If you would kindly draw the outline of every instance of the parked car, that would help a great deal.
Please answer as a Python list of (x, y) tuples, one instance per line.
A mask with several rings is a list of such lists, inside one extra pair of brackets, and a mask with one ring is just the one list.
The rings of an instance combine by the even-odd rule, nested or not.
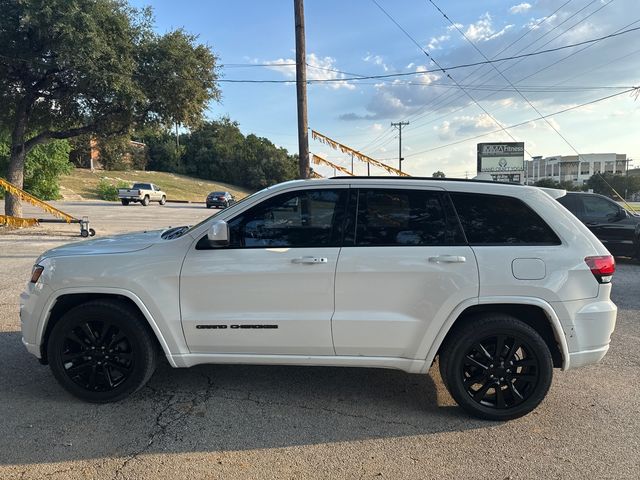
[(505, 421), (531, 412), (547, 395), (554, 368), (570, 369), (597, 362), (607, 353), (618, 310), (609, 297), (616, 263), (605, 247), (580, 221), (545, 192), (535, 187), (488, 182), (384, 177), (346, 178), (286, 182), (259, 192), (196, 225), (136, 233), (66, 245), (45, 252), (37, 260), (21, 301), (22, 340), (28, 351), (50, 366), (54, 376), (70, 393), (90, 402), (118, 401), (139, 389), (150, 379), (161, 351), (174, 368), (206, 363), (309, 365), (392, 368), (425, 375), (436, 358), (446, 386), (460, 406), (477, 417)]
[(590, 229), (613, 255), (635, 257), (640, 260), (640, 216), (634, 215), (606, 196), (592, 193), (580, 192), (569, 192), (557, 200), (570, 211)]
[(235, 203), (235, 198), (230, 192), (226, 191), (220, 191), (218, 192), (212, 192), (207, 196), (206, 201), (206, 207), (209, 208), (213, 207), (220, 208), (226, 208)]
[(127, 205), (132, 202), (135, 203), (140, 203), (144, 206), (148, 206), (151, 201), (156, 201), (161, 205), (165, 205), (167, 197), (165, 192), (160, 189), (157, 185), (149, 183), (134, 183), (130, 189), (118, 189), (118, 197), (120, 198), (122, 205)]

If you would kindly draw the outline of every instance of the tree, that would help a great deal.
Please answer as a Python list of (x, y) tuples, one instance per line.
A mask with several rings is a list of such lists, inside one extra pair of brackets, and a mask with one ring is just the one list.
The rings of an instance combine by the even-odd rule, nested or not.
[(434, 172), (432, 175), (433, 178), (446, 178), (446, 174), (445, 176), (444, 172), (437, 170), (439, 171)]
[(579, 191), (585, 189), (581, 186), (577, 186), (573, 184), (573, 182), (567, 180), (559, 182), (554, 180), (550, 178), (542, 178), (536, 182), (532, 185), (539, 187), (559, 189), (571, 191)]
[[(59, 176), (71, 173), (73, 167), (69, 160), (69, 154), (71, 147), (67, 140), (56, 140), (49, 143), (34, 147), (28, 154), (25, 162), (24, 181), (24, 189), (30, 193), (45, 200), (54, 200), (60, 198), (59, 183)], [(0, 176), (5, 176), (9, 161), (10, 146), (7, 135), (0, 135)]]
[(640, 176), (634, 175), (624, 175), (608, 173), (592, 175), (587, 182), (587, 187), (597, 193), (608, 196), (617, 200), (621, 199), (614, 193), (616, 192), (622, 197), (628, 196), (632, 195), (640, 190)]
[[(56, 139), (65, 139), (87, 134), (102, 136), (125, 134), (132, 128), (152, 124), (173, 125), (177, 123), (190, 127), (198, 125), (209, 101), (218, 99), (216, 57), (207, 46), (197, 44), (197, 38), (179, 29), (163, 35), (153, 33), (150, 9), (135, 10), (122, 0), (0, 0), (0, 124), (10, 131), (10, 157), (7, 172), (8, 180), (19, 187), (23, 187), (25, 162), (28, 154), (34, 148)], [(9, 215), (21, 216), (20, 201), (7, 194), (4, 211)]]

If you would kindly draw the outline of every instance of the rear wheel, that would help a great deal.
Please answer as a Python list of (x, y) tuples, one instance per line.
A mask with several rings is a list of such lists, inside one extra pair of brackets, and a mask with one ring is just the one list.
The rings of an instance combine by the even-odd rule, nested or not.
[(129, 205), (129, 200), (127, 199), (121, 199), (121, 202), (123, 206), (125, 206)]
[(125, 305), (118, 302), (106, 301), (92, 301), (73, 308), (63, 316), (53, 328), (47, 346), (47, 352), (52, 372), (64, 388), (72, 394), (86, 401), (97, 403), (115, 402), (122, 399), (141, 388), (150, 378), (156, 368), (156, 351), (154, 341), (149, 331), (137, 314)]
[(145, 196), (141, 202), (143, 206), (148, 206), (150, 202), (150, 199), (148, 195), (146, 196)]
[(532, 411), (545, 398), (551, 383), (553, 370), (551, 354), (544, 340), (533, 328), (513, 317), (502, 314), (490, 314), (475, 318), (452, 332), (440, 354), (440, 370), (447, 387), (452, 396), (461, 407), (473, 415), (487, 420), (507, 420), (520, 417)]

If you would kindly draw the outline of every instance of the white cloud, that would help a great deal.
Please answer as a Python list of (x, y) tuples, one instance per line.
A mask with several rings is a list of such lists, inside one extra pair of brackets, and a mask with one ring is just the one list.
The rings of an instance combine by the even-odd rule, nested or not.
[(492, 23), (492, 16), (487, 12), (480, 17), (478, 21), (469, 25), (465, 33), (466, 37), (473, 41), (486, 41), (494, 39), (503, 35), (514, 26), (512, 25), (508, 25), (496, 33)]
[(442, 48), (441, 44), (445, 41), (449, 40), (450, 36), (448, 35), (441, 35), (437, 37), (432, 37), (430, 41), (427, 46), (428, 50), (433, 50), (440, 49)]
[[(336, 71), (335, 58), (327, 56), (321, 57), (313, 53), (307, 54), (307, 80), (334, 80), (323, 84), (330, 88), (337, 89), (343, 88), (351, 90), (356, 89), (355, 85), (339, 80), (345, 78), (345, 74)], [(290, 58), (281, 58), (274, 60), (266, 61), (265, 63), (274, 66), (267, 68), (277, 71), (290, 79), (295, 79), (296, 73), (295, 60)]]
[(520, 3), (520, 4), (512, 6), (509, 10), (511, 14), (518, 14), (523, 13), (527, 11), (532, 7), (531, 4), (527, 3)]
[(384, 63), (383, 57), (379, 55), (375, 55), (368, 53), (367, 54), (363, 59), (363, 61), (370, 63), (372, 63), (378, 66), (381, 66), (385, 72), (389, 71), (389, 67)]

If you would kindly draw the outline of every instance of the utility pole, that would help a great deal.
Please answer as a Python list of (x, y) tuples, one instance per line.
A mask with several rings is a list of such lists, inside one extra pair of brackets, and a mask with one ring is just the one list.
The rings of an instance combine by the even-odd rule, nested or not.
[(392, 122), (390, 126), (398, 128), (399, 134), (399, 150), (398, 159), (399, 163), (398, 169), (401, 173), (402, 171), (402, 160), (403, 162), (402, 153), (402, 127), (408, 125), (409, 125), (409, 121), (405, 122), (399, 121), (401, 122)]
[(299, 176), (304, 179), (309, 177), (309, 156), (308, 133), (307, 108), (306, 79), (305, 29), (304, 24), (304, 11), (303, 0), (294, 0), (296, 53), (296, 76), (297, 98), (298, 128), (299, 152)]

